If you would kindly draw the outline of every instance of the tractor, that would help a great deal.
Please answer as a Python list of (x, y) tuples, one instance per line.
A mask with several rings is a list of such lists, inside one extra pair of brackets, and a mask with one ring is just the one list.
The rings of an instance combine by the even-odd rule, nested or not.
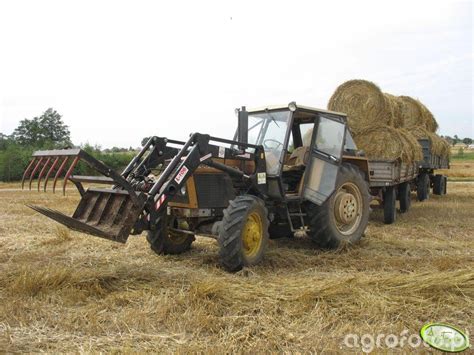
[[(81, 149), (36, 151), (23, 176), (22, 187), (36, 179), (38, 188), (47, 191), (48, 180), (54, 176), (52, 191), (56, 189), (58, 179), (63, 179), (63, 193), (69, 181), (76, 186), (82, 198), (71, 217), (55, 210), (38, 206), (29, 206), (38, 212), (74, 230), (125, 244), (130, 235), (145, 234), (151, 249), (158, 254), (179, 254), (188, 251), (197, 236), (214, 238), (218, 241), (220, 263), (226, 270), (233, 272), (258, 263), (262, 260), (269, 238), (290, 237), (306, 234), (320, 248), (334, 248), (359, 241), (367, 227), (369, 212), (369, 172), (367, 157), (354, 145), (345, 114), (304, 106), (292, 102), (288, 105), (272, 106), (249, 110), (244, 107), (237, 109), (238, 127), (232, 140), (214, 137), (207, 134), (193, 133), (186, 142), (155, 136), (151, 137), (120, 174)], [(81, 160), (101, 174), (96, 176), (74, 175), (74, 169)]]

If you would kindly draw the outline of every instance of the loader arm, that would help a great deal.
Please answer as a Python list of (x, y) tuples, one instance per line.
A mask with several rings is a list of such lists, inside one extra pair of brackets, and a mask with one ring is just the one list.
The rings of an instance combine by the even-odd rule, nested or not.
[[(37, 206), (28, 206), (36, 211), (74, 230), (119, 242), (125, 243), (130, 234), (139, 234), (143, 231), (153, 229), (159, 214), (164, 212), (168, 203), (201, 164), (205, 164), (246, 180), (250, 180), (256, 191), (266, 194), (266, 184), (259, 184), (256, 177), (258, 173), (265, 173), (266, 167), (263, 146), (245, 145), (255, 150), (253, 154), (209, 144), (210, 140), (233, 145), (239, 142), (217, 138), (202, 134), (196, 133), (191, 135), (187, 142), (176, 141), (153, 136), (120, 174), (81, 149), (42, 151), (36, 152), (23, 177), (22, 188), (28, 179), (30, 190), (35, 177), (38, 181), (38, 190), (44, 175), (44, 191), (50, 176), (55, 172), (55, 180), (53, 184), (53, 193), (58, 179), (64, 175), (63, 192), (65, 194), (67, 182), (71, 180), (81, 193), (81, 199), (72, 217), (51, 209)], [(237, 169), (213, 160), (213, 158), (224, 159), (229, 158), (255, 161), (255, 171), (249, 175)], [(103, 176), (87, 176), (73, 175), (73, 170), (81, 160)], [(156, 181), (148, 176), (152, 170), (161, 165), (164, 169)], [(83, 183), (113, 185), (108, 188), (84, 188)], [(173, 147), (168, 144), (182, 147)]]

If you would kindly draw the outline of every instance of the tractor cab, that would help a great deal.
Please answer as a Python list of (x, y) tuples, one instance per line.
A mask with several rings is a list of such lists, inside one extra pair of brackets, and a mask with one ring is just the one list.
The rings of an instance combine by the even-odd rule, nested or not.
[(239, 142), (263, 146), (264, 150), (267, 169), (268, 192), (271, 197), (279, 199), (305, 198), (321, 206), (334, 190), (338, 171), (342, 161), (343, 153), (346, 140), (352, 141), (350, 134), (346, 128), (346, 118), (345, 114), (323, 110), (305, 106), (299, 106), (293, 102), (288, 105), (282, 106), (272, 106), (249, 110), (243, 108), (238, 110), (239, 126), (236, 135)]

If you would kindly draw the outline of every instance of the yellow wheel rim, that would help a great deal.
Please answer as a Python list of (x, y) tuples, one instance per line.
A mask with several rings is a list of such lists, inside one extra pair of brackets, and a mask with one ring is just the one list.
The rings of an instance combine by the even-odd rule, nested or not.
[(262, 243), (263, 235), (263, 225), (262, 220), (260, 216), (257, 212), (253, 212), (248, 215), (247, 221), (242, 232), (243, 252), (246, 257), (253, 257), (257, 255)]
[[(169, 231), (168, 234), (168, 238), (171, 243), (179, 245), (180, 244), (184, 243), (188, 237), (188, 235), (184, 233), (180, 233), (175, 231)], [(175, 220), (171, 225), (172, 227), (187, 230), (189, 227), (187, 223), (188, 222), (183, 222), (179, 223)]]
[(336, 221), (336, 226), (340, 233), (344, 235), (349, 236), (355, 232), (361, 223), (363, 210), (363, 200), (362, 195), (358, 187), (353, 183), (347, 182), (340, 187), (336, 193), (334, 208), (334, 214)]

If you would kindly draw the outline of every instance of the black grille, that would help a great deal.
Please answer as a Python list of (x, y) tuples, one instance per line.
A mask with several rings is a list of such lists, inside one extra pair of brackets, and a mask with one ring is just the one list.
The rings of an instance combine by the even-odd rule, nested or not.
[(229, 200), (232, 200), (236, 197), (232, 186), (232, 182), (228, 175), (224, 174), (195, 174), (194, 176), (199, 208), (224, 208), (228, 206)]

